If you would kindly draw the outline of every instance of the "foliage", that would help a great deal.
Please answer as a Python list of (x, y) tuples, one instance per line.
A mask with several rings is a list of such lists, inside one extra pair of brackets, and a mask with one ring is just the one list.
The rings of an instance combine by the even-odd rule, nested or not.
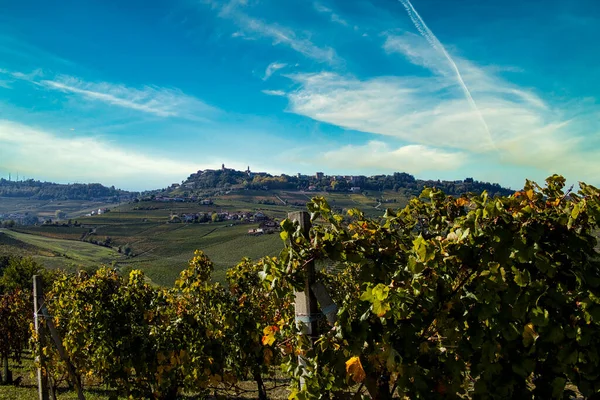
[(30, 258), (11, 256), (13, 257), (1, 257), (0, 262), (0, 322), (0, 356), (4, 365), (3, 383), (9, 383), (11, 379), (8, 367), (8, 358), (10, 357), (19, 362), (23, 352), (27, 347), (29, 340), (29, 335), (31, 316), (33, 312), (32, 279), (33, 275), (40, 274), (46, 282), (50, 282), (53, 274), (45, 270), (38, 264)]
[(293, 305), (290, 298), (274, 296), (262, 286), (260, 275), (265, 268), (277, 262), (277, 257), (267, 257), (253, 264), (250, 259), (245, 258), (236, 266), (227, 271), (227, 278), (232, 299), (232, 313), (234, 321), (227, 338), (229, 346), (227, 355), (231, 361), (230, 365), (238, 378), (244, 379), (249, 375), (256, 381), (260, 399), (266, 399), (266, 390), (261, 376), (269, 372), (269, 368), (280, 363), (283, 355), (291, 353), (291, 346), (287, 343), (280, 347), (273, 346), (277, 332), (281, 331), (282, 326), (290, 323), (293, 316)]
[(0, 357), (5, 358), (11, 357), (18, 361), (20, 360), (23, 351), (27, 346), (29, 338), (29, 325), (33, 308), (29, 300), (29, 294), (18, 288), (0, 293), (0, 323)]
[(37, 274), (48, 276), (52, 275), (45, 270), (42, 266), (29, 257), (18, 257), (14, 256), (6, 258), (6, 266), (0, 270), (0, 288), (4, 291), (12, 291), (18, 289), (26, 292), (30, 292), (32, 287), (32, 277)]
[[(122, 394), (136, 398), (173, 398), (182, 390), (203, 393), (208, 387), (231, 377), (226, 370), (227, 364), (224, 339), (231, 322), (230, 299), (225, 289), (218, 284), (210, 282), (212, 264), (204, 254), (197, 252), (172, 289), (155, 288), (148, 285), (140, 271), (132, 271), (127, 280), (112, 269), (102, 267), (92, 276), (82, 273), (75, 276), (64, 275), (56, 281), (48, 297), (47, 303), (68, 354), (77, 371), (83, 376), (94, 376), (110, 387), (118, 389)], [(50, 372), (57, 376), (64, 374), (64, 366), (55, 354), (51, 354)]]
[(357, 381), (363, 382), (373, 398), (390, 398), (395, 387), (401, 396), (412, 398), (561, 398), (569, 395), (565, 385), (569, 381), (587, 397), (600, 392), (600, 290), (600, 271), (594, 233), (600, 219), (600, 193), (592, 186), (581, 184), (577, 194), (564, 191), (564, 178), (553, 175), (543, 188), (528, 180), (524, 189), (511, 196), (491, 198), (485, 193), (452, 198), (435, 189), (427, 189), (403, 210), (387, 212), (382, 221), (369, 220), (358, 210), (350, 211), (351, 223), (345, 224), (341, 216), (332, 214), (329, 205), (320, 197), (308, 204), (314, 220), (324, 220), (312, 227), (310, 240), (302, 239), (293, 223), (284, 223), (283, 237), (292, 239), (287, 262), (276, 265), (265, 275), (268, 281), (277, 281), (278, 290), (287, 285), (299, 288), (298, 281), (304, 280), (302, 265), (308, 261), (328, 260), (334, 267), (322, 270), (320, 278), (327, 282), (340, 307), (334, 328), (322, 334), (311, 348), (309, 343), (299, 350), (305, 354), (307, 367), (293, 371), (298, 380), (301, 375), (305, 381), (304, 391), (296, 397), (319, 397), (328, 390), (346, 390)]

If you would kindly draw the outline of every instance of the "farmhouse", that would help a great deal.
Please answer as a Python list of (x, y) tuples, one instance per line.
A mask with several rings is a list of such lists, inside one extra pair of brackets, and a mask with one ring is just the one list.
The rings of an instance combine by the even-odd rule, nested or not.
[(254, 220), (256, 221), (260, 221), (268, 219), (268, 218), (265, 214), (261, 212), (258, 212), (254, 214)]

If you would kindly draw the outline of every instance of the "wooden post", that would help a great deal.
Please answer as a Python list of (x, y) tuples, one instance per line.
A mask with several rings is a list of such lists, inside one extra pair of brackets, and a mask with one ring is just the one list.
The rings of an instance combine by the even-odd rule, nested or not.
[(39, 365), (37, 371), (38, 390), (39, 400), (49, 400), (48, 383), (48, 379), (45, 362), (45, 357), (43, 353), (43, 349), (45, 346), (45, 322), (41, 310), (44, 305), (43, 290), (42, 277), (38, 275), (33, 275), (33, 282), (34, 314), (34, 324), (37, 337), (38, 338), (37, 349), (38, 354), (37, 361)]
[(328, 323), (332, 326), (334, 325), (337, 319), (337, 315), (338, 307), (333, 301), (326, 288), (322, 282), (316, 282), (311, 285), (311, 290), (314, 294), (319, 304), (321, 312), (324, 314), (327, 319)]
[[(314, 294), (311, 290), (311, 286), (315, 283), (315, 271), (313, 262), (310, 262), (305, 265), (306, 278), (303, 291), (299, 291), (295, 292), (295, 309), (296, 323), (302, 323), (304, 327), (303, 333), (312, 337), (317, 335), (319, 311), (317, 300)], [(299, 212), (292, 212), (288, 214), (288, 218), (293, 221), (297, 221), (304, 235), (308, 240), (308, 237), (311, 225), (309, 212), (301, 211)]]
[(47, 310), (45, 306), (42, 306), (41, 312), (42, 312), (48, 327), (51, 337), (53, 340), (60, 356), (67, 365), (68, 374), (71, 380), (77, 391), (78, 396), (78, 400), (85, 400), (81, 384), (81, 379), (77, 374), (74, 367), (69, 358), (65, 350), (61, 339)]
[[(303, 291), (295, 291), (295, 322), (303, 327), (302, 334), (309, 336), (313, 343), (318, 334), (318, 324), (319, 310), (317, 300), (311, 288), (315, 281), (315, 271), (313, 262), (310, 262), (305, 265), (306, 279), (304, 285)], [(297, 221), (304, 236), (308, 239), (311, 225), (309, 212), (303, 211), (288, 213), (288, 220)], [(298, 358), (299, 365), (303, 366), (307, 364), (300, 354)], [(304, 380), (301, 378), (300, 383), (304, 387)]]

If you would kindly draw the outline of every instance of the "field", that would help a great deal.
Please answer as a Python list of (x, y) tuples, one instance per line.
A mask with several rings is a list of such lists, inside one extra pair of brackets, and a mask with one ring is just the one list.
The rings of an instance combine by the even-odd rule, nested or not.
[(91, 201), (69, 200), (60, 200), (56, 201), (50, 200), (35, 200), (19, 198), (0, 197), (0, 214), (17, 213), (35, 213), (42, 217), (54, 219), (56, 210), (60, 210), (67, 213), (67, 218), (77, 218), (100, 208), (115, 206), (111, 203)]
[(71, 270), (83, 267), (92, 267), (101, 264), (109, 265), (123, 258), (120, 254), (113, 249), (78, 241), (58, 239), (19, 232), (4, 229), (0, 229), (0, 242), (3, 246), (16, 247), (24, 250), (24, 255), (31, 256), (37, 261), (49, 268), (57, 268), (59, 267)]
[[(278, 223), (292, 211), (305, 210), (304, 204), (313, 196), (324, 196), (336, 210), (341, 211), (357, 207), (371, 217), (382, 216), (386, 207), (398, 208), (405, 205), (407, 200), (403, 195), (394, 192), (376, 193), (369, 195), (346, 193), (328, 193), (277, 191), (247, 191), (241, 190), (214, 197), (214, 204), (204, 205), (194, 202), (166, 202), (148, 201), (108, 205), (88, 202), (47, 202), (6, 199), (0, 199), (0, 210), (7, 212), (36, 212), (53, 218), (57, 208), (67, 213), (66, 219), (51, 225), (19, 226), (0, 235), (0, 254), (20, 254), (33, 257), (49, 268), (63, 268), (70, 270), (82, 267), (93, 268), (102, 264), (115, 266), (123, 271), (142, 269), (153, 283), (171, 286), (196, 249), (204, 251), (215, 264), (214, 280), (224, 281), (226, 269), (236, 264), (244, 257), (255, 259), (269, 255), (278, 255), (284, 246), (277, 233), (254, 236), (248, 234), (248, 230), (258, 228), (258, 222), (243, 222), (232, 219), (220, 222), (192, 223), (170, 223), (172, 215), (215, 212), (221, 213), (262, 212)], [(112, 211), (101, 215), (85, 216), (90, 210), (107, 207)], [(133, 255), (128, 257), (118, 251), (119, 247), (131, 249)], [(110, 237), (110, 247), (87, 243), (91, 241), (104, 242)], [(378, 203), (377, 198), (383, 198), (394, 203)], [(67, 218), (78, 222), (70, 225), (65, 223)]]

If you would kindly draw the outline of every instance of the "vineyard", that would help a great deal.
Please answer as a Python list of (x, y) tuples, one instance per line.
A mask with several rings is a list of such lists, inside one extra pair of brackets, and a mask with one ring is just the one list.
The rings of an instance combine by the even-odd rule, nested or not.
[[(279, 256), (256, 260), (244, 259), (226, 272), (226, 284), (212, 281), (213, 262), (199, 250), (171, 288), (149, 285), (140, 270), (124, 275), (104, 266), (93, 273), (42, 272), (28, 259), (8, 259), (1, 268), (0, 345), (3, 383), (11, 382), (8, 358), (18, 359), (26, 348), (32, 347), (52, 394), (63, 381), (74, 387), (100, 384), (123, 397), (165, 399), (233, 396), (249, 389), (240, 382), (252, 381), (255, 398), (264, 399), (271, 397), (269, 382), (275, 376), (287, 386), (289, 399), (392, 399), (561, 399), (600, 396), (600, 262), (596, 239), (600, 222), (600, 190), (582, 183), (577, 192), (565, 188), (565, 179), (556, 175), (547, 179), (544, 187), (528, 180), (523, 189), (509, 196), (491, 198), (486, 192), (453, 197), (430, 187), (400, 210), (387, 210), (381, 218), (369, 218), (356, 208), (343, 215), (336, 214), (324, 198), (314, 198), (307, 204), (311, 227), (288, 218), (281, 223), (281, 238), (285, 245)], [(31, 275), (43, 274), (48, 322), (40, 324), (56, 327), (65, 354), (61, 355), (47, 331), (42, 338), (32, 331)], [(317, 299), (322, 310), (301, 312), (299, 304), (301, 298)], [(333, 305), (325, 304), (319, 290), (332, 299)]]

